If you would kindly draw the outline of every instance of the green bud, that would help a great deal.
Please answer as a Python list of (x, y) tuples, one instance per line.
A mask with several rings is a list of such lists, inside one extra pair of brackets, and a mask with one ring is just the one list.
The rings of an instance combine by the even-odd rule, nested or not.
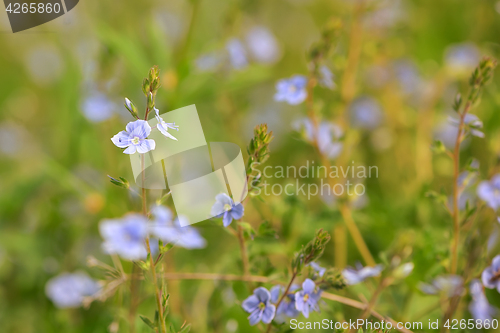
[(130, 112), (133, 117), (138, 119), (137, 109), (133, 103), (127, 98), (125, 98), (125, 102), (124, 104), (128, 111)]
[(146, 77), (143, 81), (142, 89), (144, 94), (147, 96), (147, 95), (150, 91), (150, 82)]
[(130, 188), (130, 184), (129, 183), (126, 179), (122, 177), (118, 177), (118, 179), (115, 178), (108, 175), (109, 179), (110, 177), (110, 182), (113, 183), (113, 184), (123, 188), (128, 189)]

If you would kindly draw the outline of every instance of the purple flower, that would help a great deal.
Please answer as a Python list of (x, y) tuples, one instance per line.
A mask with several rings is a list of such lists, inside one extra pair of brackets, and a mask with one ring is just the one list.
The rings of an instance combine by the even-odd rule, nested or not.
[(250, 313), (249, 320), (251, 326), (255, 325), (261, 321), (266, 324), (269, 324), (273, 319), (275, 315), (276, 309), (275, 305), (271, 304), (271, 295), (269, 291), (262, 287), (258, 287), (260, 288), (255, 289), (253, 294), (243, 301), (242, 307), (246, 312)]
[(480, 199), (486, 202), (492, 209), (497, 210), (500, 206), (500, 174), (496, 174), (498, 175), (493, 176), (490, 181), (483, 181), (478, 185), (477, 189), (477, 193)]
[(206, 242), (196, 229), (188, 225), (190, 221), (183, 221), (185, 226), (181, 227), (180, 219), (188, 219), (180, 214), (174, 221), (172, 211), (166, 207), (158, 205), (152, 208), (152, 213), (154, 220), (149, 225), (149, 232), (164, 242), (172, 243), (178, 246), (189, 249), (197, 249), (206, 247)]
[(350, 116), (351, 122), (354, 127), (370, 130), (372, 130), (379, 126), (382, 121), (383, 115), (381, 107), (378, 102), (374, 99), (370, 97), (364, 96), (366, 97), (361, 97), (354, 100), (350, 108)]
[(315, 131), (313, 123), (307, 118), (296, 121), (293, 126), (296, 130), (301, 131), (303, 130), (307, 141), (313, 143), (315, 140), (321, 153), (331, 159), (336, 158), (341, 152), (343, 148), (343, 144), (339, 141), (343, 134), (342, 130), (336, 124), (327, 122), (321, 122), (318, 126), (317, 130)]
[(91, 296), (97, 293), (100, 289), (99, 284), (84, 273), (64, 273), (49, 280), (45, 287), (45, 291), (48, 298), (51, 299), (55, 306), (59, 308), (70, 308), (79, 307), (82, 303), (84, 297)]
[(226, 45), (226, 49), (228, 52), (231, 65), (236, 69), (240, 69), (246, 67), (248, 63), (246, 51), (241, 41), (235, 38), (230, 39)]
[(274, 97), (275, 101), (285, 101), (292, 105), (296, 105), (302, 103), (306, 99), (307, 95), (306, 87), (307, 85), (307, 78), (302, 75), (295, 75), (291, 77), (292, 78), (279, 80), (276, 86), (277, 91)]
[(238, 220), (243, 216), (244, 212), (244, 208), (241, 203), (235, 204), (231, 198), (225, 193), (221, 193), (216, 196), (216, 203), (212, 207), (211, 211), (211, 215), (218, 218), (223, 217), (223, 223), (224, 227), (229, 226), (232, 222), (233, 219)]
[(297, 292), (295, 295), (295, 305), (297, 310), (303, 313), (303, 315), (307, 318), (309, 317), (309, 313), (313, 310), (319, 312), (319, 308), (318, 303), (321, 294), (321, 290), (315, 291), (316, 287), (314, 282), (310, 279), (306, 279), (302, 285), (302, 291)]
[(443, 275), (445, 276), (440, 276), (433, 280), (431, 284), (421, 283), (419, 289), (426, 294), (434, 295), (439, 294), (443, 294), (450, 297), (461, 295), (464, 289), (463, 284), (463, 278), (459, 276), (455, 275)]
[(136, 120), (136, 121), (128, 123), (126, 127), (126, 131), (122, 131), (115, 135), (111, 140), (117, 147), (122, 148), (128, 148), (123, 151), (126, 154), (133, 154), (137, 151), (139, 153), (145, 153), (151, 150), (155, 150), (155, 141), (147, 138), (151, 132), (151, 128), (147, 121), (143, 120)]
[(488, 320), (492, 320), (492, 316), (496, 314), (496, 309), (490, 305), (484, 293), (483, 286), (479, 280), (475, 279), (470, 284), (470, 293), (472, 297), (472, 301), (469, 305), (469, 310), (474, 318), (474, 319), (483, 321)]
[(491, 265), (484, 270), (481, 277), (482, 279), (483, 285), (487, 288), (492, 289), (496, 288), (499, 293), (500, 293), (500, 255), (497, 255), (497, 256), (493, 258)]
[(309, 265), (314, 271), (318, 273), (319, 277), (323, 277), (327, 269), (322, 267), (318, 264), (315, 262), (311, 262)]
[[(284, 322), (286, 319), (286, 317), (293, 318), (297, 317), (300, 312), (296, 309), (295, 302), (295, 295), (290, 292), (299, 289), (299, 285), (292, 285), (289, 290), (289, 292), (283, 299), (279, 305), (276, 311), (275, 321), (280, 322)], [(273, 287), (270, 291), (271, 295), (271, 303), (277, 303), (285, 289), (283, 286), (277, 286)]]
[(145, 240), (147, 236), (147, 220), (144, 216), (137, 214), (129, 214), (120, 219), (111, 219), (103, 220), (99, 227), (101, 235), (104, 239), (103, 247), (106, 252), (110, 254), (117, 254), (121, 257), (128, 260), (137, 260), (145, 258), (147, 255), (147, 251), (145, 247)]
[(383, 269), (383, 265), (377, 265), (374, 267), (368, 267), (370, 266), (363, 267), (361, 264), (357, 263), (356, 268), (348, 267), (341, 272), (345, 280), (348, 285), (354, 285), (359, 283), (370, 277), (379, 276)]
[(168, 132), (168, 128), (173, 129), (177, 131), (179, 130), (179, 126), (176, 126), (175, 123), (166, 123), (159, 114), (159, 110), (156, 108), (154, 108), (156, 114), (155, 116), (158, 122), (157, 127), (157, 128), (165, 137), (170, 138), (176, 141), (178, 140)]

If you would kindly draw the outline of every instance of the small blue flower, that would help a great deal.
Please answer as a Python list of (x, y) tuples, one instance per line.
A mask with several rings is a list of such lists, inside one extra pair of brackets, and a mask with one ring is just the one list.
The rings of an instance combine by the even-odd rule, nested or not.
[(81, 108), (85, 117), (90, 121), (96, 123), (104, 121), (112, 117), (115, 112), (117, 108), (117, 105), (109, 99), (106, 95), (99, 92), (95, 92), (93, 91), (86, 97), (82, 103)]
[(370, 97), (364, 96), (365, 97), (360, 97), (353, 101), (350, 108), (350, 119), (353, 126), (354, 127), (370, 130), (377, 128), (381, 124), (383, 117), (382, 110), (380, 104), (374, 99)]
[(223, 223), (224, 227), (229, 226), (232, 222), (233, 219), (238, 220), (243, 216), (244, 212), (244, 208), (242, 204), (234, 204), (233, 200), (225, 193), (221, 193), (216, 196), (216, 203), (212, 207), (211, 211), (211, 215), (218, 218), (223, 217)]
[(314, 282), (310, 279), (306, 279), (302, 285), (302, 291), (297, 292), (295, 295), (295, 305), (297, 310), (303, 313), (303, 315), (307, 318), (309, 317), (309, 313), (313, 310), (319, 312), (319, 307), (318, 302), (320, 298), (321, 294), (321, 290), (315, 291), (316, 287)]
[(147, 220), (144, 216), (137, 214), (129, 214), (120, 219), (110, 219), (102, 221), (99, 227), (101, 235), (104, 239), (103, 247), (106, 252), (110, 254), (117, 254), (121, 257), (128, 260), (137, 260), (145, 258), (147, 255), (147, 251), (145, 247), (145, 240), (147, 236)]
[(461, 75), (468, 74), (478, 63), (480, 59), (480, 53), (475, 45), (470, 43), (463, 43), (454, 45), (448, 48), (445, 55), (445, 61), (447, 66), (451, 73)]
[(483, 285), (487, 288), (491, 289), (495, 289), (495, 287), (500, 294), (500, 255), (497, 255), (497, 256), (493, 258), (491, 265), (484, 270), (481, 277), (482, 279)]
[(318, 126), (317, 130), (315, 131), (313, 123), (307, 118), (296, 121), (293, 125), (296, 130), (300, 131), (304, 130), (304, 134), (307, 141), (311, 143), (317, 143), (319, 151), (330, 159), (338, 157), (342, 151), (343, 147), (343, 143), (339, 141), (343, 134), (343, 132), (340, 127), (333, 123), (325, 122), (321, 122)]
[(85, 274), (83, 273), (63, 273), (49, 280), (44, 288), (47, 296), (54, 304), (57, 308), (72, 308), (79, 307), (82, 303), (84, 297), (95, 295), (101, 288), (97, 282)]
[[(477, 115), (469, 113), (465, 115), (464, 120), (464, 124), (466, 128), (470, 131), (471, 135), (481, 138), (484, 138), (485, 134), (481, 131), (483, 127), (483, 123), (477, 116)], [(458, 129), (459, 125), (459, 120), (458, 118), (449, 116), (449, 121), (452, 125)]]
[(307, 78), (302, 75), (295, 75), (288, 79), (283, 79), (278, 81), (276, 85), (277, 92), (274, 96), (275, 101), (285, 101), (292, 105), (296, 105), (302, 103), (306, 99), (307, 95), (306, 87), (307, 85)]
[(124, 154), (133, 154), (137, 151), (139, 153), (145, 153), (151, 150), (155, 150), (155, 141), (151, 139), (147, 139), (151, 132), (151, 128), (147, 121), (143, 120), (136, 120), (136, 121), (128, 123), (126, 127), (126, 131), (122, 131), (115, 135), (111, 140), (117, 147), (122, 148), (128, 148), (124, 150)]
[(318, 273), (319, 277), (323, 277), (327, 269), (322, 267), (318, 264), (315, 262), (311, 262), (309, 265), (314, 271)]
[(463, 284), (463, 278), (459, 276), (455, 275), (442, 275), (444, 276), (439, 276), (431, 282), (431, 284), (422, 283), (419, 285), (419, 289), (426, 294), (432, 295), (443, 294), (449, 297), (457, 296), (462, 294), (464, 289)]
[(274, 63), (280, 57), (279, 47), (275, 37), (267, 28), (258, 26), (253, 28), (247, 33), (246, 37), (246, 41), (250, 52), (254, 59), (259, 62), (264, 63)]
[(241, 69), (247, 66), (248, 62), (247, 58), (246, 51), (241, 41), (235, 38), (231, 38), (226, 45), (226, 49), (228, 52), (231, 65), (236, 69)]
[(318, 83), (322, 86), (329, 89), (333, 90), (336, 86), (333, 80), (334, 76), (332, 72), (327, 66), (323, 65), (319, 67), (319, 78)]
[[(280, 322), (285, 322), (286, 317), (293, 318), (297, 317), (300, 312), (296, 309), (295, 302), (295, 296), (292, 292), (300, 288), (295, 284), (290, 287), (289, 292), (279, 305), (276, 311), (275, 321)], [(271, 295), (271, 302), (276, 304), (279, 300), (282, 294), (286, 289), (282, 286), (277, 285), (273, 287), (270, 291)]]
[(276, 309), (275, 305), (271, 304), (271, 295), (269, 291), (262, 287), (258, 287), (260, 288), (255, 289), (253, 294), (243, 301), (242, 307), (246, 312), (250, 313), (249, 320), (251, 326), (255, 325), (261, 321), (266, 324), (269, 324), (273, 319), (275, 315)]
[(223, 58), (218, 52), (215, 52), (211, 53), (202, 55), (195, 60), (195, 65), (199, 72), (212, 72), (216, 70), (222, 62)]
[(483, 321), (488, 320), (492, 321), (492, 317), (496, 314), (496, 309), (490, 305), (484, 293), (483, 286), (479, 280), (475, 279), (470, 284), (470, 293), (472, 297), (472, 301), (469, 305), (469, 310), (472, 315), (474, 319)]
[[(149, 232), (164, 242), (172, 243), (178, 246), (189, 249), (198, 249), (206, 247), (206, 242), (196, 229), (188, 225), (190, 221), (186, 221), (187, 218), (181, 215), (174, 220), (172, 212), (166, 207), (158, 205), (152, 208), (153, 221), (149, 225)], [(180, 220), (184, 220), (183, 222), (181, 227)]]
[(166, 123), (159, 114), (159, 110), (156, 108), (154, 108), (156, 114), (155, 116), (158, 122), (157, 127), (157, 128), (165, 137), (170, 138), (176, 141), (178, 140), (168, 132), (168, 128), (173, 129), (177, 131), (179, 131), (179, 126), (176, 126), (175, 123)]
[(354, 285), (359, 283), (370, 277), (379, 276), (383, 269), (383, 265), (377, 265), (374, 267), (365, 266), (367, 267), (362, 267), (361, 264), (357, 263), (355, 268), (348, 267), (341, 272), (345, 280), (348, 285)]
[(492, 209), (497, 210), (500, 206), (500, 174), (496, 174), (498, 175), (493, 176), (490, 181), (483, 181), (478, 185), (477, 190), (477, 194), (479, 198), (486, 202)]

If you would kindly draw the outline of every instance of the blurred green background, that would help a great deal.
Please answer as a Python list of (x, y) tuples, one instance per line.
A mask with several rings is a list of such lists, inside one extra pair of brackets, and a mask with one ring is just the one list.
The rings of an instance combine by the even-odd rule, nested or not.
[[(341, 32), (326, 63), (334, 75), (335, 89), (318, 89), (316, 98), (322, 118), (335, 121), (344, 108), (351, 116), (342, 128), (354, 134), (349, 160), (357, 165), (378, 166), (379, 177), (366, 180), (367, 202), (353, 215), (374, 257), (404, 248), (409, 251), (415, 270), (405, 281), (389, 288), (380, 301), (377, 310), (396, 319), (424, 321), (439, 317), (439, 308), (417, 316), (438, 301), (436, 297), (423, 295), (417, 288), (418, 281), (429, 281), (447, 268), (452, 225), (446, 211), (424, 195), (429, 189), (451, 191), (452, 162), (444, 155), (434, 156), (429, 147), (435, 137), (445, 140), (449, 132), (446, 122), (455, 93), (466, 88), (466, 79), (482, 54), (500, 58), (500, 2), (489, 0), (468, 1), (446, 0), (437, 1), (369, 0), (357, 15), (358, 1), (342, 0), (137, 1), (119, 2), (86, 0), (66, 15), (39, 27), (12, 35), (5, 13), (0, 15), (0, 270), (0, 332), (104, 332), (114, 320), (118, 320), (121, 332), (128, 332), (126, 288), (103, 303), (94, 301), (89, 309), (57, 309), (45, 295), (45, 282), (62, 272), (84, 271), (94, 278), (103, 279), (99, 271), (85, 266), (89, 254), (110, 263), (101, 249), (98, 221), (140, 210), (140, 200), (108, 182), (107, 174), (133, 180), (128, 158), (109, 139), (124, 127), (130, 116), (122, 105), (124, 97), (130, 97), (141, 110), (145, 106), (140, 84), (153, 64), (160, 67), (163, 85), (157, 96), (157, 106), (163, 112), (196, 103), (207, 140), (247, 145), (255, 125), (266, 122), (275, 135), (268, 165), (299, 166), (317, 159), (316, 153), (293, 129), (293, 122), (305, 116), (305, 105), (294, 106), (272, 100), (277, 80), (296, 74), (307, 74), (307, 50), (319, 39), (322, 28), (332, 17), (343, 21)], [(257, 237), (249, 246), (252, 273), (259, 276), (286, 269), (288, 258), (321, 227), (333, 233), (333, 239), (319, 264), (341, 268), (361, 260), (337, 210), (316, 197), (270, 195), (247, 204), (244, 220), (256, 226), (268, 220), (277, 231), (278, 238)], [(193, 324), (193, 332), (257, 332), (258, 328), (251, 328), (239, 303), (249, 295), (242, 282), (174, 281), (169, 283), (172, 311), (168, 318), (179, 327), (184, 320)], [(242, 273), (237, 240), (210, 220), (195, 225), (209, 243), (204, 250), (173, 249), (166, 258), (167, 272)], [(478, 158), (483, 179), (497, 172), (500, 147), (500, 79), (497, 75), (484, 93), (481, 105), (475, 113), (484, 121), (486, 139), (472, 138), (463, 148), (463, 156)], [(483, 268), (500, 249), (493, 236), (499, 233), (493, 214), (484, 207), (477, 229), (466, 231), (467, 245), (460, 251), (463, 256), (476, 249), (474, 244), (492, 245), (480, 255)], [(359, 311), (330, 301), (312, 318), (355, 319)], [(226, 45), (234, 37), (247, 48), (247, 64), (236, 69), (228, 59)], [(250, 34), (256, 27), (264, 31), (272, 52), (264, 59), (252, 54)], [(345, 74), (354, 42), (359, 50), (351, 99), (343, 96)], [(369, 99), (372, 128), (355, 127), (356, 104), (360, 100)], [(153, 292), (143, 285), (145, 297), (137, 313), (150, 315), (154, 310)], [(340, 292), (354, 299), (370, 290), (370, 284)], [(495, 290), (486, 290), (489, 301), (500, 308), (500, 297)], [(457, 316), (470, 318), (465, 300)], [(138, 333), (149, 331), (138, 318), (136, 325)], [(287, 181), (269, 178), (270, 183)]]

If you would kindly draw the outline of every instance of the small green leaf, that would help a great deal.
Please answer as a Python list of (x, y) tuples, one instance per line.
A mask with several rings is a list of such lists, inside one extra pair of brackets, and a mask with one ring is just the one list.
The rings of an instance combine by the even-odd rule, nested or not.
[(190, 332), (191, 328), (191, 324), (189, 324), (185, 326), (178, 332), (181, 333), (186, 333)]
[(139, 316), (143, 322), (151, 328), (151, 329), (156, 330), (157, 326), (155, 326), (155, 325), (151, 320), (144, 316), (141, 315)]

